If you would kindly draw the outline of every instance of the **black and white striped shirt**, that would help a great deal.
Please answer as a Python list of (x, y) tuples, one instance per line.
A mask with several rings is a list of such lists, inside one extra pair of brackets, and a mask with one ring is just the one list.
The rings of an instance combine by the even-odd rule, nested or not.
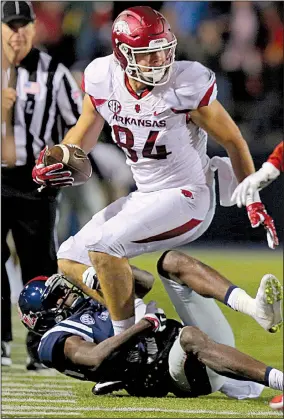
[[(66, 128), (70, 128), (75, 125), (82, 110), (82, 97), (80, 89), (69, 71), (64, 65), (59, 63), (46, 53), (33, 48), (17, 68), (17, 86), (16, 84), (17, 98), (14, 110), (14, 132), (16, 151), (16, 166), (34, 166), (37, 157), (45, 145), (52, 146), (60, 142), (64, 136)], [(2, 134), (5, 134), (5, 126), (2, 125)], [(6, 74), (7, 82), (9, 77), (9, 73)], [(5, 166), (5, 162), (2, 162), (2, 166)]]

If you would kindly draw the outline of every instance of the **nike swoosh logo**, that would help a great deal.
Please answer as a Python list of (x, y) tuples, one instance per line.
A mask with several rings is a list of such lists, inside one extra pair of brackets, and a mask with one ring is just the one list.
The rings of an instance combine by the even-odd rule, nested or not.
[(164, 109), (164, 110), (160, 112), (154, 111), (154, 116), (158, 116), (165, 112), (167, 109)]

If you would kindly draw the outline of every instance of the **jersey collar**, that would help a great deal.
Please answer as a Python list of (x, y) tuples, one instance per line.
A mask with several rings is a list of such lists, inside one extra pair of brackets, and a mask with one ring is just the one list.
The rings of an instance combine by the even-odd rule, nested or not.
[(146, 88), (140, 95), (135, 92), (131, 86), (129, 82), (129, 80), (126, 74), (124, 74), (124, 77), (125, 85), (130, 94), (135, 98), (139, 100), (140, 99), (144, 97), (149, 94), (152, 90), (152, 88)]

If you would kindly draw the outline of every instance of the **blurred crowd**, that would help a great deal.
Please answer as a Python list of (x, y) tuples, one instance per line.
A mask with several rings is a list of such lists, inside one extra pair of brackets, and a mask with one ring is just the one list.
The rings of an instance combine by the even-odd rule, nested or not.
[[(252, 150), (261, 148), (270, 151), (282, 136), (283, 116), (282, 112), (283, 94), (283, 19), (282, 2), (250, 1), (200, 1), (187, 2), (183, 1), (173, 2), (151, 2), (152, 7), (162, 12), (168, 19), (178, 39), (177, 59), (197, 60), (216, 72), (218, 85), (219, 99), (236, 121)], [(34, 3), (37, 19), (37, 29), (36, 44), (52, 55), (58, 57), (76, 76), (78, 83), (85, 67), (94, 58), (111, 53), (111, 27), (113, 19), (124, 9), (142, 2), (80, 1), (49, 2), (39, 1)]]

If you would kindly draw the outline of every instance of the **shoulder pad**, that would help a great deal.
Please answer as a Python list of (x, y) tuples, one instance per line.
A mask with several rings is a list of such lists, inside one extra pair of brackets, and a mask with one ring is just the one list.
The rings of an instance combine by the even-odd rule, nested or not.
[(101, 57), (94, 60), (87, 66), (84, 72), (85, 80), (92, 84), (97, 84), (103, 82), (106, 78), (110, 76), (110, 73), (114, 64), (114, 58), (112, 54), (105, 57)]
[(116, 65), (114, 59), (113, 55), (109, 55), (109, 56), (98, 58), (93, 61), (89, 64), (85, 70), (83, 79), (82, 86), (83, 91), (92, 97), (97, 98), (108, 97), (108, 96), (112, 90), (112, 74)]
[(196, 109), (201, 106), (209, 105), (217, 96), (217, 91), (215, 73), (198, 62), (185, 61), (181, 61), (175, 63), (175, 64), (171, 78), (171, 85), (172, 89), (169, 90), (169, 100), (174, 104), (176, 109), (186, 109), (191, 110)]

